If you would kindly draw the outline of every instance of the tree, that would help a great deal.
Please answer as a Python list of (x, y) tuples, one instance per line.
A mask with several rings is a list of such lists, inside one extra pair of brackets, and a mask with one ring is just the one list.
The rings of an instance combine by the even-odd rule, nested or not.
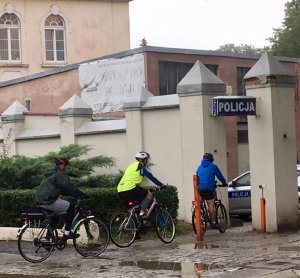
[(141, 41), (140, 46), (143, 47), (148, 45), (148, 42), (144, 37)]
[(273, 32), (273, 37), (267, 39), (271, 42), (271, 51), (273, 55), (281, 56), (296, 57), (300, 57), (300, 35), (299, 37), (300, 31), (300, 0), (293, 0), (286, 3), (285, 6), (285, 16), (283, 21), (283, 25), (281, 28), (273, 29), (274, 33)]
[(231, 43), (227, 43), (227, 44), (221, 46), (216, 50), (219, 51), (231, 53), (248, 54), (261, 54), (264, 52), (269, 50), (269, 48), (267, 47), (261, 48), (257, 48), (252, 45), (245, 44), (237, 45), (237, 46)]
[(72, 144), (63, 147), (57, 152), (50, 152), (43, 156), (33, 158), (20, 155), (16, 155), (12, 157), (0, 157), (0, 189), (29, 189), (38, 186), (43, 177), (45, 171), (54, 167), (54, 157), (64, 156), (70, 159), (70, 164), (68, 167), (68, 173), (69, 175), (77, 185), (89, 187), (91, 182), (91, 187), (104, 186), (116, 186), (120, 177), (121, 173), (108, 175), (98, 174), (97, 176), (94, 174), (95, 170), (104, 167), (108, 168), (115, 165), (115, 161), (113, 158), (101, 155), (90, 157), (86, 156), (91, 149), (90, 147), (85, 145)]

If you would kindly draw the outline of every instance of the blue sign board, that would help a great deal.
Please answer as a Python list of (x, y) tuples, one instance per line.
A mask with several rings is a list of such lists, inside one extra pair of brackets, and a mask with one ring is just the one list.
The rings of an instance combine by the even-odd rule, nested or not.
[(256, 98), (254, 97), (216, 97), (212, 99), (212, 115), (215, 116), (225, 116), (246, 115), (256, 115)]

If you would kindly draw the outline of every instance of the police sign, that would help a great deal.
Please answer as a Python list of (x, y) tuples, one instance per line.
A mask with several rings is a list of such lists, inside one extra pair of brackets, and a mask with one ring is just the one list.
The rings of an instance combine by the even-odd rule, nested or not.
[(256, 115), (256, 98), (254, 97), (232, 96), (228, 96), (226, 97), (214, 97), (212, 100), (212, 115), (215, 116), (224, 116), (245, 115)]

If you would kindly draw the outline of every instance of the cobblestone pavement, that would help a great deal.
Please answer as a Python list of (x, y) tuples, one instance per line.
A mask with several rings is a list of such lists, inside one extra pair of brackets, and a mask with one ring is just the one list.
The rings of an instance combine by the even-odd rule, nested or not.
[(57, 277), (82, 277), (86, 278), (107, 277), (181, 277), (185, 278), (190, 277), (264, 277), (268, 278), (283, 277), (300, 277), (300, 233), (264, 234), (253, 232), (250, 222), (241, 227), (230, 228), (226, 233), (222, 234), (214, 230), (208, 230), (203, 241), (197, 243), (195, 235), (191, 233), (185, 235), (177, 236), (172, 244), (167, 245), (156, 239), (135, 241), (131, 247), (121, 249), (111, 244), (103, 254), (97, 258), (84, 258), (79, 255), (72, 246), (68, 246), (64, 251), (55, 250), (45, 262), (37, 264), (28, 263), (19, 255), (16, 241), (0, 242), (0, 278)]

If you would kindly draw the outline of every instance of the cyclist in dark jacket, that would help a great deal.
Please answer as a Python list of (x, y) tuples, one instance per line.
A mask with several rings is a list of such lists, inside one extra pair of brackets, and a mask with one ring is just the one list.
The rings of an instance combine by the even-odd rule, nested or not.
[(66, 222), (64, 235), (64, 239), (68, 239), (77, 238), (79, 235), (71, 232), (71, 224), (73, 219), (75, 215), (74, 205), (69, 203), (69, 201), (61, 199), (59, 195), (71, 196), (77, 198), (84, 198), (85, 194), (76, 187), (70, 180), (69, 176), (65, 173), (66, 169), (69, 164), (69, 160), (65, 157), (55, 158), (56, 168), (47, 171), (44, 178), (41, 182), (35, 196), (35, 203), (39, 206), (47, 209), (53, 212), (58, 215), (66, 213)]
[(206, 201), (208, 208), (209, 214), (211, 218), (212, 222), (212, 228), (218, 228), (216, 222), (216, 215), (214, 203), (215, 195), (216, 194), (215, 190), (216, 186), (215, 177), (219, 179), (223, 186), (227, 186), (226, 180), (219, 169), (217, 165), (213, 163), (214, 159), (213, 155), (210, 153), (205, 153), (202, 160), (200, 165), (199, 165), (197, 170), (198, 182), (199, 189), (201, 197)]

